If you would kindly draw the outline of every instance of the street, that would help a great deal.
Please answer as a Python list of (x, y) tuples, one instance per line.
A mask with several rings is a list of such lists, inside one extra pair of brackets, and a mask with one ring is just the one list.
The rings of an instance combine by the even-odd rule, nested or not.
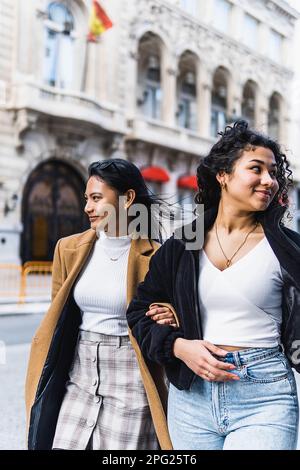
[[(13, 450), (26, 449), (25, 432), (24, 384), (31, 339), (36, 328), (41, 321), (42, 315), (33, 315), (5, 316), (0, 317), (0, 340), (2, 343), (0, 361), (0, 408), (1, 416), (0, 439), (0, 450)], [(2, 359), (5, 352), (6, 364)], [(5, 345), (5, 350), (2, 346)]]
[[(17, 450), (26, 448), (25, 433), (25, 416), (24, 393), (24, 384), (30, 346), (30, 341), (36, 328), (41, 321), (42, 315), (37, 314), (31, 315), (8, 316), (0, 317), (0, 338), (1, 344), (5, 344), (6, 363), (3, 363), (3, 346), (0, 351), (0, 408), (1, 416), (0, 439), (0, 450)], [(296, 374), (298, 386), (298, 393), (300, 397), (300, 374)], [(298, 439), (298, 449), (300, 449), (300, 439)]]
[(0, 450), (14, 450), (26, 448), (25, 435), (25, 417), (24, 394), (24, 388), (25, 374), (29, 350), (29, 344), (21, 344), (17, 345), (9, 345), (6, 349), (6, 365), (0, 365), (0, 383), (1, 381), (0, 394), (1, 425), (0, 432)]
[(28, 343), (30, 343), (35, 330), (43, 318), (43, 314), (35, 314), (33, 315), (22, 315), (6, 316), (0, 317), (0, 341), (4, 341), (8, 345), (22, 345)]

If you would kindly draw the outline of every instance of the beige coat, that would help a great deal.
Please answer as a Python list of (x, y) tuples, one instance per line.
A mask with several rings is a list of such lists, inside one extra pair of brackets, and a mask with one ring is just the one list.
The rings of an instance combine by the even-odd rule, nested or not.
[[(25, 394), (26, 400), (27, 422), (29, 424), (31, 408), (34, 402), (38, 385), (48, 353), (52, 338), (59, 318), (65, 303), (77, 277), (85, 263), (96, 239), (96, 232), (91, 229), (85, 232), (61, 239), (58, 243), (55, 250), (53, 265), (52, 290), (52, 303), (35, 334), (32, 342), (29, 363), (27, 372)], [(161, 449), (166, 450), (172, 449), (171, 443), (167, 427), (166, 416), (167, 390), (164, 380), (162, 367), (155, 365), (149, 369), (134, 338), (129, 331), (130, 338), (137, 357), (151, 412), (155, 428)], [(147, 239), (132, 240), (129, 255), (127, 277), (127, 303), (131, 301), (136, 292), (138, 284), (142, 282), (148, 270), (151, 257), (160, 246), (156, 243)]]

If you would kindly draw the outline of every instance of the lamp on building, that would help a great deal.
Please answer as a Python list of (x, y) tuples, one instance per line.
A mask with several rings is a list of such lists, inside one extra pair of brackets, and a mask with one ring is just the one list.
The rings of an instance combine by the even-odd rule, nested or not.
[(176, 113), (176, 117), (178, 117), (183, 113), (184, 109), (184, 104), (181, 102), (179, 102), (177, 108)]
[(227, 90), (226, 86), (222, 85), (221, 84), (218, 88), (218, 93), (219, 97), (224, 98), (226, 98), (227, 94)]
[(255, 101), (253, 98), (248, 98), (247, 101), (247, 108), (251, 110), (253, 110), (254, 109)]
[(270, 120), (274, 121), (272, 122), (277, 122), (279, 121), (280, 113), (278, 108), (272, 108), (270, 111)]
[(159, 59), (157, 55), (150, 55), (148, 59), (148, 69), (159, 69), (160, 64)]
[(190, 71), (191, 72), (187, 72), (185, 76), (185, 80), (184, 80), (186, 84), (191, 85), (195, 85), (195, 75), (194, 73)]
[(73, 24), (69, 21), (66, 20), (64, 23), (64, 29), (63, 33), (66, 34), (70, 34), (73, 29)]
[(138, 106), (142, 106), (146, 101), (148, 97), (149, 93), (149, 91), (148, 90), (144, 90), (140, 92), (137, 98), (137, 104)]

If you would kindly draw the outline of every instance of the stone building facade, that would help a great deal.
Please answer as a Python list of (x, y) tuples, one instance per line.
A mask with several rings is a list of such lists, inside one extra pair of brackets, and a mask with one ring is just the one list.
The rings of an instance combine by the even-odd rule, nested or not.
[[(100, 2), (115, 25), (103, 34), (97, 43), (86, 43), (87, 29), (91, 0), (0, 0), (0, 262), (19, 262), (51, 259), (57, 238), (83, 230), (87, 222), (82, 215), (84, 186), (88, 164), (96, 160), (119, 156), (131, 160), (141, 168), (152, 191), (183, 201), (192, 200), (195, 182), (193, 175), (200, 159), (214, 143), (218, 131), (237, 117), (243, 117), (260, 130), (268, 132), (291, 149), (291, 113), (294, 65), (292, 53), (297, 12), (284, 0), (106, 0)], [(292, 162), (296, 180), (300, 181), (300, 164), (295, 157)]]

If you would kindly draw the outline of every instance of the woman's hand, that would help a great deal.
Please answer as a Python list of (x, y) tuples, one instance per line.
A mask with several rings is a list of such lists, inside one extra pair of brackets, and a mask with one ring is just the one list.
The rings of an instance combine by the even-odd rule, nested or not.
[(209, 382), (224, 382), (232, 380), (239, 380), (238, 376), (229, 372), (237, 368), (233, 365), (217, 360), (211, 353), (223, 357), (229, 352), (223, 349), (222, 349), (207, 341), (201, 340), (187, 340), (183, 338), (177, 338), (174, 343), (173, 350), (175, 358), (176, 357), (183, 361), (196, 375)]
[(146, 316), (148, 316), (157, 323), (161, 325), (167, 325), (175, 327), (177, 327), (176, 321), (174, 316), (171, 310), (167, 307), (160, 307), (157, 305), (151, 305), (151, 306), (148, 312), (146, 312)]

